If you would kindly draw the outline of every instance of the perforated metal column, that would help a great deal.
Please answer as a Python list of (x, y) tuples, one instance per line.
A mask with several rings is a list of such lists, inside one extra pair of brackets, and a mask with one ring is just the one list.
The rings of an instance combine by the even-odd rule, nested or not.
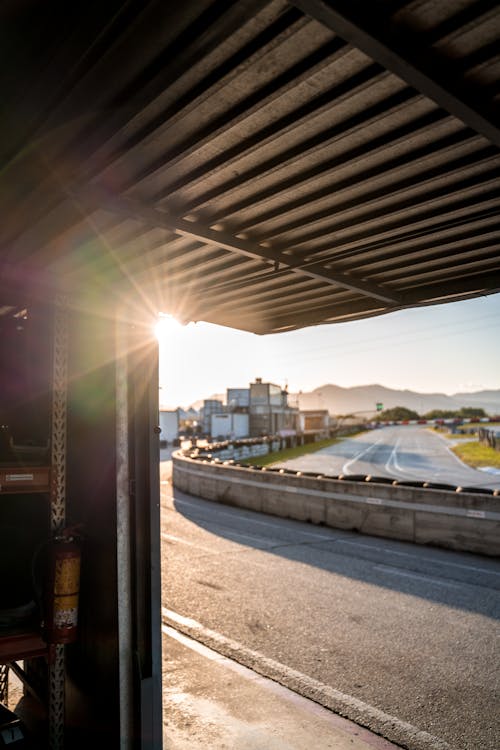
[[(52, 386), (53, 392), (51, 430), (51, 463), (52, 469), (51, 500), (51, 531), (53, 535), (61, 531), (65, 523), (66, 507), (66, 459), (67, 437), (67, 380), (68, 346), (68, 314), (64, 299), (58, 299), (55, 306), (53, 344), (53, 373)], [(52, 652), (49, 667), (49, 750), (62, 750), (64, 746), (64, 691), (65, 669), (65, 645), (55, 645)]]

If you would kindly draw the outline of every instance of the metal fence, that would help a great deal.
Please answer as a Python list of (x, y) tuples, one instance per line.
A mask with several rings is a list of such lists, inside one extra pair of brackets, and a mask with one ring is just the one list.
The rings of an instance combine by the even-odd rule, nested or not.
[(478, 435), (478, 439), (481, 444), (485, 445), (494, 449), (500, 452), (500, 432), (488, 429), (479, 428)]

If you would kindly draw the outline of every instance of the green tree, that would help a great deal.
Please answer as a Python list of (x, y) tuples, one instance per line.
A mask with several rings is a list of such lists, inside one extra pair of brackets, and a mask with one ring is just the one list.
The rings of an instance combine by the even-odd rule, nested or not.
[(458, 413), (460, 417), (467, 418), (482, 418), (487, 416), (483, 408), (467, 407), (462, 407)]
[(449, 410), (435, 409), (429, 412), (424, 415), (426, 419), (439, 419), (462, 418), (477, 418), (486, 417), (487, 415), (483, 408), (469, 407), (463, 407), (459, 410)]
[(405, 407), (397, 406), (390, 409), (385, 410), (378, 415), (376, 419), (382, 421), (402, 421), (419, 419), (418, 413)]

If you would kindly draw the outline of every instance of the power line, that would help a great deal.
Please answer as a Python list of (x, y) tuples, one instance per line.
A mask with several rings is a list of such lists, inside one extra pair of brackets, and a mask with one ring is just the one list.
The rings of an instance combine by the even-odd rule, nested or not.
[[(404, 343), (410, 344), (423, 341), (435, 339), (435, 336), (429, 337), (410, 338), (415, 334), (419, 334), (451, 327), (455, 327), (467, 322), (471, 322), (469, 318), (451, 323), (434, 325), (404, 333), (396, 334), (389, 334), (360, 340), (348, 347), (336, 344), (320, 345), (310, 348), (302, 348), (286, 352), (286, 359), (303, 355), (318, 351), (323, 351), (325, 358), (333, 354), (342, 353), (369, 351), (379, 347), (372, 347), (364, 348), (363, 345), (389, 341), (393, 345)], [(447, 336), (454, 336), (478, 330), (486, 330), (491, 328), (500, 327), (500, 322), (498, 313), (493, 313), (475, 318), (472, 322), (477, 322), (488, 318), (495, 317), (498, 321), (496, 324), (488, 326), (483, 325), (470, 328), (460, 328), (460, 330), (447, 333)], [(313, 358), (309, 361), (313, 361), (318, 358)]]

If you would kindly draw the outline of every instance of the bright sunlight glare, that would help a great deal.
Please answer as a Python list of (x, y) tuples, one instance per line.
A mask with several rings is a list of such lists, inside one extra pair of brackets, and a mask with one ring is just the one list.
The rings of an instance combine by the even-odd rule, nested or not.
[(225, 394), (227, 388), (245, 388), (258, 377), (281, 386), (287, 384), (291, 393), (313, 390), (327, 384), (334, 384), (344, 388), (377, 384), (399, 390), (409, 389), (419, 392), (452, 394), (499, 389), (500, 349), (497, 344), (500, 334), (500, 293), (467, 301), (399, 311), (377, 318), (305, 328), (290, 332), (261, 336), (200, 321), (182, 326), (169, 316), (161, 316), (158, 323), (161, 397), (164, 408), (187, 407), (201, 399)]
[(158, 321), (155, 326), (155, 336), (161, 342), (178, 331), (183, 325), (174, 317), (170, 315), (160, 315)]

